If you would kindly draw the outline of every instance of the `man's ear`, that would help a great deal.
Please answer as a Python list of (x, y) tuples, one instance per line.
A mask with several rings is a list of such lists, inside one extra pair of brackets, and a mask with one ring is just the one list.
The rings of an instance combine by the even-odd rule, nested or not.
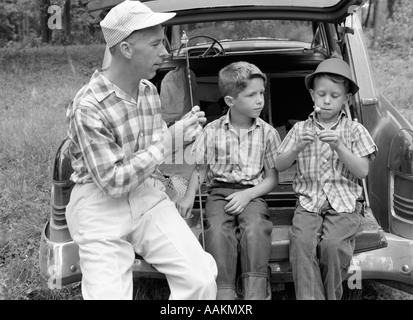
[(125, 58), (130, 59), (131, 59), (132, 53), (132, 48), (130, 44), (126, 41), (122, 41), (119, 45), (119, 49), (121, 53)]
[(225, 103), (230, 107), (232, 107), (234, 105), (234, 101), (233, 97), (229, 96), (225, 96), (224, 99)]

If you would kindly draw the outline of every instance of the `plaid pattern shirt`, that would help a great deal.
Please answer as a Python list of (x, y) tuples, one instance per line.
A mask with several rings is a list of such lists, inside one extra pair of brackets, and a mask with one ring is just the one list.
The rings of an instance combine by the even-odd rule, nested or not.
[(74, 171), (70, 179), (77, 183), (87, 183), (92, 181), (98, 185), (101, 190), (113, 197), (119, 197), (128, 192), (139, 185), (157, 169), (159, 163), (163, 162), (163, 137), (167, 126), (161, 118), (161, 111), (160, 100), (156, 88), (148, 81), (142, 80), (139, 85), (138, 101), (136, 101), (117, 86), (108, 81), (102, 74), (103, 70), (99, 69), (95, 71), (89, 83), (84, 86), (77, 94), (67, 111), (67, 118), (69, 123), (68, 136), (71, 141), (70, 148), (71, 160)]
[[(333, 209), (339, 212), (352, 212), (355, 210), (356, 200), (362, 195), (362, 188), (360, 185), (360, 180), (347, 169), (340, 159), (337, 153), (330, 148), (328, 144), (322, 142), (316, 138), (314, 142), (310, 144), (298, 155), (297, 160), (296, 171), (293, 183), (293, 188), (295, 192), (299, 197), (300, 204), (307, 210), (311, 212), (318, 212), (326, 200), (328, 200)], [(330, 128), (338, 132), (342, 142), (353, 154), (359, 157), (363, 157), (367, 156), (369, 160), (373, 160), (377, 153), (377, 148), (369, 133), (363, 125), (347, 118), (343, 111), (339, 117), (338, 121)], [(298, 137), (304, 129), (311, 128), (315, 132), (326, 129), (320, 123), (316, 121), (314, 111), (307, 120), (296, 123), (286, 136), (276, 153), (280, 154), (290, 149), (296, 144)]]
[(207, 182), (220, 181), (218, 182), (238, 183), (244, 185), (257, 185), (264, 179), (264, 166), (271, 168), (275, 168), (276, 151), (281, 142), (280, 137), (277, 130), (260, 118), (256, 118), (253, 124), (249, 129), (241, 130), (239, 135), (230, 123), (229, 116), (230, 110), (227, 114), (207, 125), (202, 132), (197, 138), (192, 148), (192, 152), (198, 164), (208, 164), (209, 168), (207, 176)]

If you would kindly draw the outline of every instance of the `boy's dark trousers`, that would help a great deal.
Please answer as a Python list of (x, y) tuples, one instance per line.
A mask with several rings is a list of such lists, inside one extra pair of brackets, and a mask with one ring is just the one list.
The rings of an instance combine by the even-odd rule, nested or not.
[(355, 211), (350, 213), (343, 212), (337, 213), (326, 200), (318, 214), (305, 210), (299, 203), (294, 214), (292, 227), (290, 231), (290, 261), (292, 269), (296, 295), (297, 300), (340, 300), (343, 293), (342, 281), (346, 278), (355, 246), (355, 235), (361, 223), (361, 204), (357, 202)]
[(224, 207), (230, 202), (224, 199), (229, 195), (247, 187), (239, 184), (217, 183), (210, 189), (210, 194), (206, 202), (205, 213), (206, 219), (205, 238), (206, 250), (215, 258), (218, 269), (217, 284), (218, 290), (217, 299), (233, 300), (236, 296), (235, 286), (237, 273), (238, 255), (240, 259), (242, 289), (244, 299), (254, 299), (261, 300), (268, 299), (271, 294), (267, 289), (268, 284), (268, 265), (271, 248), (271, 241), (272, 223), (269, 219), (268, 207), (264, 199), (260, 198), (253, 199), (240, 215), (232, 215), (225, 212)]

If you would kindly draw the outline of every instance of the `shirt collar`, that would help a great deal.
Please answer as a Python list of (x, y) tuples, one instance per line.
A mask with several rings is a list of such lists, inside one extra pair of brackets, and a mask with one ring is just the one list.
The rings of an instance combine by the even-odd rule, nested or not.
[[(344, 110), (341, 110), (338, 116), (337, 121), (333, 124), (331, 128), (333, 129), (340, 123), (342, 119), (346, 117), (346, 114)], [(315, 111), (314, 111), (309, 115), (308, 119), (316, 124), (320, 125), (318, 121), (317, 120)]]
[[(130, 96), (117, 86), (108, 80), (103, 73), (108, 69), (97, 69), (93, 74), (90, 81), (90, 86), (91, 90), (95, 96), (98, 101), (101, 102), (114, 92), (118, 98), (125, 100), (131, 101), (132, 99)], [(148, 81), (143, 79), (139, 85), (139, 90), (150, 90), (149, 86)]]
[[(230, 120), (230, 113), (231, 109), (229, 109), (226, 114), (224, 120), (224, 125), (227, 131), (230, 127), (232, 127)], [(258, 116), (257, 118), (255, 118), (253, 123), (251, 127), (247, 130), (252, 130), (256, 128), (257, 127), (261, 126), (260, 120)]]

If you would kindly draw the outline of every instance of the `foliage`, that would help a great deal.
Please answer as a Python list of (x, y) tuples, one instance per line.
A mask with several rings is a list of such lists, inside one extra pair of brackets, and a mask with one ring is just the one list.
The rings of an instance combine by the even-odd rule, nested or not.
[[(39, 11), (38, 1), (22, 0), (0, 0), (0, 45), (7, 41), (15, 41), (19, 40), (19, 34), (23, 33), (22, 26), (23, 17), (26, 17), (26, 23), (31, 22), (35, 24), (37, 22), (38, 18), (35, 13)], [(34, 30), (30, 30), (29, 34)]]
[(382, 28), (381, 36), (379, 40), (380, 45), (385, 48), (403, 50), (406, 55), (413, 55), (413, 48), (412, 44), (413, 38), (413, 2), (410, 0), (399, 0), (400, 3), (394, 10), (391, 17), (386, 18), (385, 22)]
[(42, 15), (49, 19), (52, 16), (47, 11), (50, 5), (54, 5), (59, 6), (63, 15), (64, 11), (65, 3), (70, 3), (70, 35), (65, 29), (67, 25), (62, 14), (63, 25), (61, 29), (46, 30), (51, 33), (50, 42), (54, 44), (70, 44), (97, 43), (101, 42), (101, 38), (97, 34), (100, 29), (98, 22), (99, 18), (87, 11), (87, 4), (90, 0), (38, 0), (34, 1), (30, 0), (0, 0), (0, 47), (12, 46), (17, 42), (30, 46), (37, 46), (41, 44), (43, 28), (48, 28), (47, 24), (42, 23)]

